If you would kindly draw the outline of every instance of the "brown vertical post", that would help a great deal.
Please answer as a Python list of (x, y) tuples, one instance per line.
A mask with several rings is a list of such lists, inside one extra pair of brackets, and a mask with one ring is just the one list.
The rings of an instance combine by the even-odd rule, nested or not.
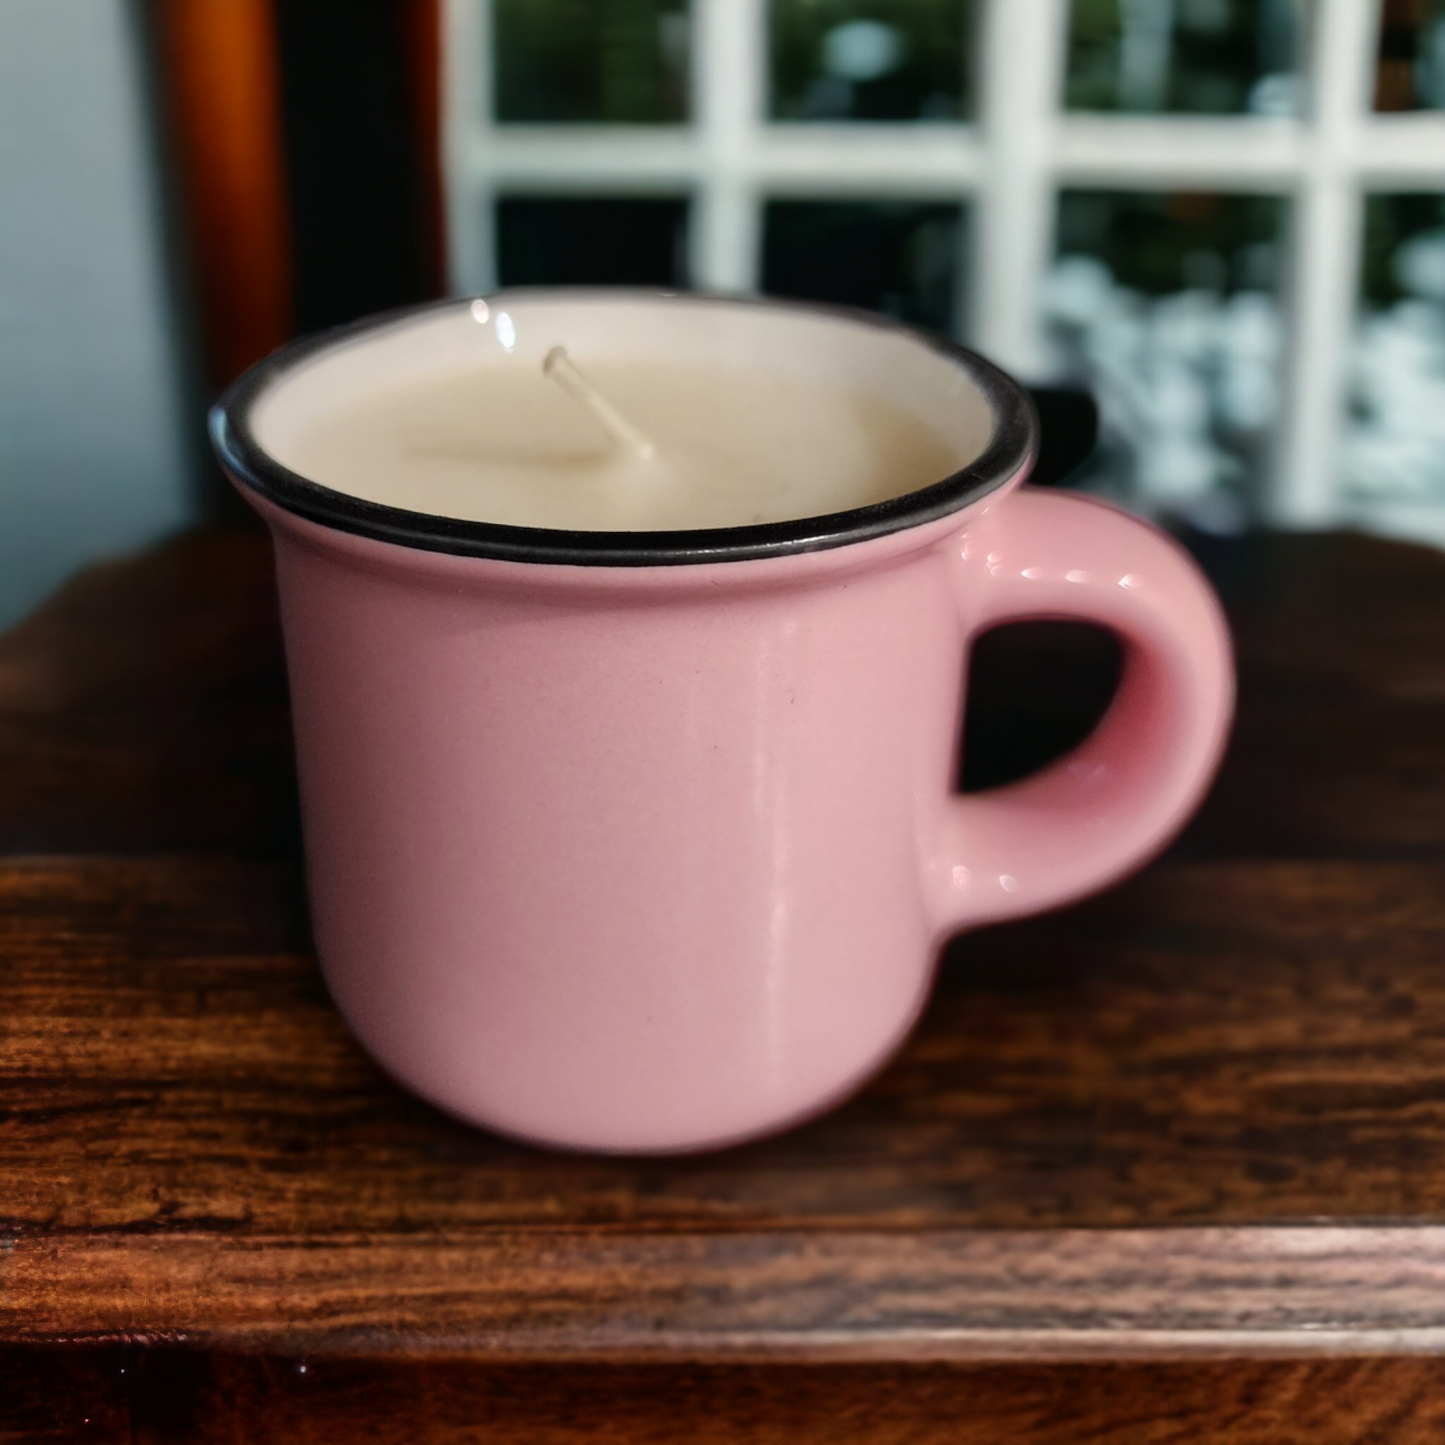
[(448, 290), (448, 262), (445, 239), (443, 185), (441, 170), (440, 91), (441, 42), (439, 0), (403, 0), (403, 20), (415, 130), (420, 220), (426, 277), (434, 294), (441, 295)]
[(184, 227), (196, 283), (207, 383), (217, 390), (291, 334), (291, 266), (273, 0), (153, 0), (165, 126), (184, 212)]

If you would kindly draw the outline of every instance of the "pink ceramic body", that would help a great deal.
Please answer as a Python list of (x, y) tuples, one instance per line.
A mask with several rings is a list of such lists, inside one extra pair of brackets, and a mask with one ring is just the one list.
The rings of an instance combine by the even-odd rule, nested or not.
[[(1216, 765), (1231, 709), (1232, 681), (1227, 636), (1213, 595), (1186, 555), (1161, 533), (1096, 501), (1019, 487), (1020, 478), (961, 512), (878, 538), (758, 560), (638, 567), (542, 565), (424, 551), (320, 526), (251, 496), (273, 528), (291, 681), (316, 943), (330, 988), (359, 1039), (395, 1077), (455, 1116), (530, 1140), (590, 1150), (667, 1151), (714, 1146), (779, 1128), (839, 1099), (888, 1058), (924, 1006), (941, 943), (960, 930), (1057, 906), (1110, 882), (1157, 850), (1193, 808)], [(1076, 753), (1038, 777), (988, 795), (952, 793), (969, 640), (997, 622), (1026, 617), (1081, 617), (1116, 629), (1127, 645), (1122, 689), (1102, 726)]]

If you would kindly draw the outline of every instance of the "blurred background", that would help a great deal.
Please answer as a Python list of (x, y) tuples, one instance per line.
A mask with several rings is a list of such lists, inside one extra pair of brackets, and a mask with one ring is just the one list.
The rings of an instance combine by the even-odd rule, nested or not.
[(0, 626), (18, 619), (80, 565), (132, 549), (231, 505), (204, 448), (203, 409), (220, 387), (287, 337), (430, 296), (517, 283), (611, 282), (816, 297), (869, 307), (972, 344), (1040, 388), (1055, 474), (1173, 524), (1223, 535), (1254, 527), (1359, 527), (1445, 546), (1445, 0), (0, 0)]

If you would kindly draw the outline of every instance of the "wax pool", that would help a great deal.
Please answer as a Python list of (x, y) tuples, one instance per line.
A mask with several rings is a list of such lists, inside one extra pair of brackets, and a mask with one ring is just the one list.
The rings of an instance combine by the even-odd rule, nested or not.
[(847, 510), (912, 492), (943, 479), (962, 464), (956, 447), (914, 415), (876, 393), (756, 371), (578, 357), (587, 378), (656, 445), (650, 460), (631, 456), (611, 443), (597, 421), (535, 366), (478, 364), (441, 375), (365, 387), (263, 443), (289, 469), (337, 491), (400, 508), (461, 519), (546, 528), (631, 531), (723, 527), (784, 520)]

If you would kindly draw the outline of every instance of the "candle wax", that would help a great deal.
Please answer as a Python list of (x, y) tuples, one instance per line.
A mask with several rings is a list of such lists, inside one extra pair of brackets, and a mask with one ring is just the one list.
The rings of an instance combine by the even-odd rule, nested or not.
[(900, 406), (869, 392), (811, 383), (796, 376), (577, 357), (590, 383), (655, 444), (649, 458), (628, 454), (610, 441), (596, 419), (535, 366), (488, 364), (362, 390), (276, 439), (272, 450), (289, 469), (340, 492), (409, 510), (470, 520), (545, 528), (628, 531), (724, 527), (786, 520), (852, 509), (915, 491), (945, 478), (966, 460), (949, 441)]

